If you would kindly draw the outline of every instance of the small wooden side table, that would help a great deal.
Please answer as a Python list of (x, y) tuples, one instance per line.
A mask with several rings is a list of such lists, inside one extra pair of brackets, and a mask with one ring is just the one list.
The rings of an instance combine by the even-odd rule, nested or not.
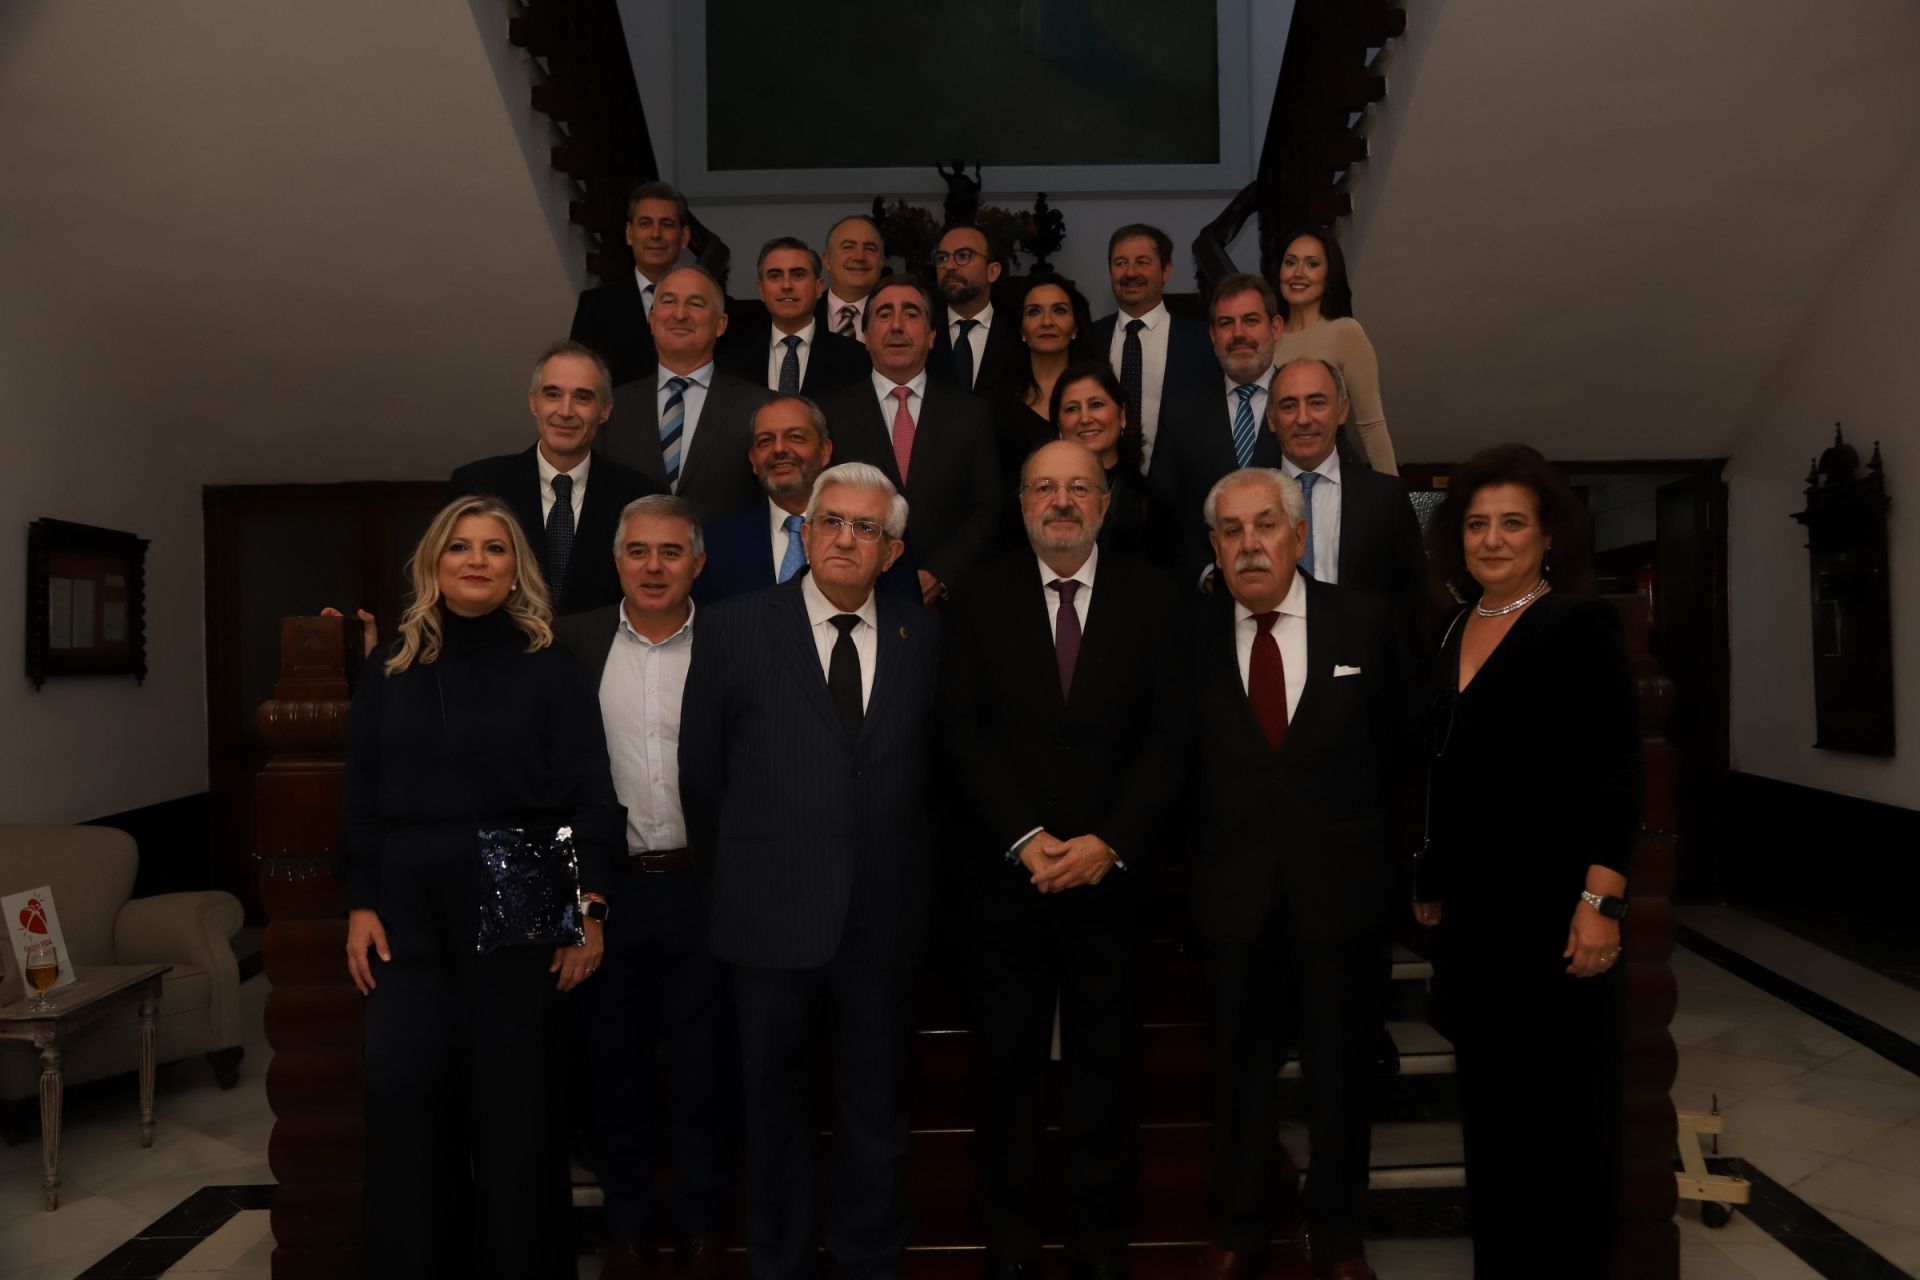
[(59, 1168), (63, 1097), (62, 1054), (65, 1043), (130, 1006), (136, 1006), (140, 1022), (138, 1071), (142, 1147), (152, 1146), (155, 1067), (155, 1021), (161, 997), (162, 977), (172, 967), (165, 965), (77, 967), (77, 981), (49, 995), (56, 1007), (43, 1013), (29, 1009), (30, 996), (0, 1007), (0, 1041), (25, 1041), (38, 1048), (41, 1062), (39, 1085), (43, 1154), (43, 1185), (47, 1212), (58, 1208)]

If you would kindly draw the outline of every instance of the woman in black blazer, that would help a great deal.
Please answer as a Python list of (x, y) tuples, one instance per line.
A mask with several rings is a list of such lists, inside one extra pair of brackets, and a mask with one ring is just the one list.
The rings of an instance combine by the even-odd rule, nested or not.
[(1543, 456), (1524, 445), (1499, 445), (1477, 453), (1455, 472), (1429, 532), (1434, 566), (1464, 605), (1443, 640), (1432, 703), (1429, 831), (1416, 876), (1415, 918), (1438, 931), (1436, 964), (1462, 1079), (1467, 1180), (1477, 1279), (1599, 1277), (1605, 1272), (1616, 1198), (1622, 1077), (1620, 959), (1627, 873), (1640, 825), (1642, 777), (1635, 685), (1613, 607), (1592, 595), (1589, 520), (1579, 500)]
[(348, 970), (365, 998), (366, 1156), (363, 1268), (371, 1276), (477, 1276), (545, 1280), (574, 1275), (563, 1118), (566, 1090), (561, 994), (591, 976), (601, 952), (600, 924), (589, 918), (583, 947), (513, 946), (476, 954), (482, 883), (479, 826), (572, 826), (582, 897), (601, 901), (612, 855), (623, 850), (623, 812), (614, 795), (595, 691), (570, 653), (553, 646), (548, 595), (535, 558), (509, 508), (493, 498), (466, 496), (437, 514), (411, 559), (413, 598), (381, 663), (360, 678), (351, 714), (337, 874), (346, 885)]
[(1109, 510), (1098, 537), (1100, 546), (1128, 554), (1148, 553), (1144, 484), (1140, 478), (1141, 437), (1138, 427), (1128, 421), (1125, 398), (1109, 363), (1101, 357), (1076, 362), (1060, 375), (1053, 388), (1049, 416), (1058, 438), (1080, 442), (1097, 456), (1105, 472), (1110, 492)]

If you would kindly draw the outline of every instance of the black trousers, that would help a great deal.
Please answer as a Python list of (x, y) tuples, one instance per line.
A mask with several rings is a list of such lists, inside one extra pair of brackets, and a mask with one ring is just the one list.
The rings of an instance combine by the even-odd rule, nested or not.
[(794, 1280), (812, 1275), (818, 1068), (823, 1049), (830, 1055), (834, 1099), (832, 1197), (825, 1239), (842, 1280), (898, 1276), (910, 1226), (905, 1183), (908, 1140), (906, 1056), (919, 969), (879, 967), (843, 953), (819, 968), (786, 970), (735, 966), (732, 971), (741, 1054), (747, 1145), (747, 1246), (753, 1280)]
[(1247, 945), (1213, 945), (1207, 949), (1216, 1108), (1213, 1239), (1241, 1254), (1264, 1251), (1272, 1237), (1276, 1199), (1278, 1075), (1291, 1042), (1300, 1047), (1311, 1153), (1302, 1206), (1315, 1261), (1333, 1262), (1361, 1253), (1360, 1205), (1368, 1180), (1377, 1045), (1392, 967), (1389, 934), (1323, 941), (1300, 939), (1275, 911), (1263, 931)]
[(1142, 1046), (1141, 1011), (1144, 935), (1142, 870), (1111, 871), (1101, 883), (1047, 896), (1034, 891), (1021, 867), (1006, 867), (1005, 874), (973, 885), (977, 908), (970, 928), (968, 965), (978, 1051), (980, 1196), (988, 1255), (993, 1262), (1036, 1261), (1041, 1245), (1039, 1168), (1044, 1084), (1058, 1007), (1064, 1075), (1072, 1216), (1069, 1252), (1076, 1261), (1119, 1264), (1132, 1232), (1138, 1175), (1138, 1095)]
[(645, 1240), (657, 1219), (654, 1173), (665, 1153), (673, 1171), (668, 1215), (675, 1231), (682, 1236), (714, 1236), (723, 1229), (733, 1177), (738, 1085), (728, 970), (707, 948), (707, 908), (690, 871), (653, 873), (627, 869), (618, 874), (609, 894), (614, 905), (605, 929), (606, 953), (597, 974), (582, 986), (592, 1099), (589, 1138), (594, 1168), (604, 1190), (607, 1236), (616, 1243)]
[(550, 948), (515, 948), (474, 956), (476, 849), (469, 835), (418, 842), (384, 864), (380, 913), (393, 961), (372, 960), (377, 987), (365, 1000), (366, 1154), (362, 1266), (369, 1277), (496, 1277), (500, 1280), (556, 1280), (575, 1276), (564, 1127), (566, 1037)]

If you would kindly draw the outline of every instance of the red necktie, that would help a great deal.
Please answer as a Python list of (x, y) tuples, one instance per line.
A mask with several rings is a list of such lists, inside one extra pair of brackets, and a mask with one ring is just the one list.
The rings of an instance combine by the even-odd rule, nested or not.
[(907, 482), (909, 465), (915, 431), (915, 423), (908, 406), (911, 389), (905, 386), (896, 386), (890, 394), (897, 399), (898, 404), (892, 428), (892, 442), (898, 471), (903, 485)]
[(1288, 725), (1287, 696), (1283, 659), (1272, 632), (1279, 615), (1278, 610), (1253, 615), (1258, 627), (1250, 658), (1247, 690), (1251, 705), (1271, 748), (1277, 752), (1284, 743)]

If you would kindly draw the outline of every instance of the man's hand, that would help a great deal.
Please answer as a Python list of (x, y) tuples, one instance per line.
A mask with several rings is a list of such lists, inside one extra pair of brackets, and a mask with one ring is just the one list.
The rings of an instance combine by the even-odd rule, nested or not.
[(930, 606), (934, 604), (941, 596), (943, 588), (942, 583), (928, 571), (923, 569), (917, 571), (918, 580), (923, 599), (923, 604)]
[(562, 991), (571, 991), (597, 970), (604, 952), (603, 926), (600, 921), (588, 919), (583, 921), (585, 944), (580, 946), (561, 946), (555, 948), (549, 972), (560, 974), (556, 987)]
[(1443, 916), (1442, 904), (1437, 901), (1415, 901), (1412, 906), (1414, 917), (1419, 924), (1425, 927), (1433, 927), (1440, 924)]
[(1029, 838), (1020, 848), (1017, 855), (1021, 865), (1028, 871), (1032, 883), (1039, 885), (1042, 875), (1049, 874), (1056, 860), (1041, 854), (1042, 848), (1059, 843), (1044, 828)]
[(382, 961), (391, 962), (391, 954), (382, 923), (373, 909), (355, 909), (349, 913), (346, 955), (349, 973), (362, 996), (369, 994), (376, 986), (368, 954), (371, 947)]
[(1043, 866), (1033, 877), (1033, 883), (1043, 893), (1058, 892), (1075, 887), (1098, 884), (1117, 861), (1113, 848), (1098, 836), (1090, 834), (1063, 841), (1052, 840), (1044, 831), (1029, 844), (1028, 849), (1037, 848)]
[[(355, 615), (362, 625), (363, 657), (370, 656), (378, 644), (378, 629), (375, 615), (364, 609), (357, 609)], [(321, 616), (338, 617), (343, 615), (339, 610), (331, 606), (321, 609)]]

